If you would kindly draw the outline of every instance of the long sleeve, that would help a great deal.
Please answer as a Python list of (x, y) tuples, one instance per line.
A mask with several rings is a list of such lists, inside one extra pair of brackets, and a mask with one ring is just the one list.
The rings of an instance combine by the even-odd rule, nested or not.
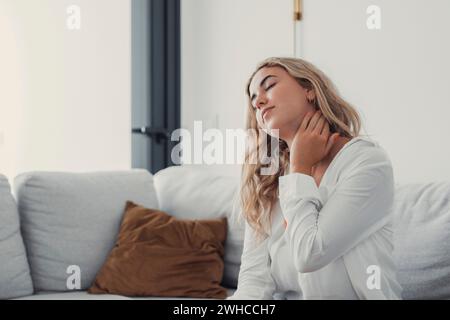
[(344, 254), (386, 224), (393, 203), (394, 185), (392, 167), (390, 162), (386, 155), (378, 150), (361, 153), (354, 159), (352, 168), (348, 168), (336, 187), (335, 191), (323, 205), (319, 191), (313, 178), (308, 175), (297, 173), (288, 174), (279, 178), (279, 195), (282, 212), (287, 223), (286, 234), (296, 269), (302, 273), (312, 272), (320, 269)]
[(239, 299), (246, 300), (244, 299), (266, 300), (273, 299), (273, 294), (275, 290), (275, 286), (274, 281), (270, 273), (270, 259), (268, 247), (269, 237), (258, 243), (256, 241), (255, 234), (253, 229), (246, 221), (245, 228), (245, 233), (243, 251), (241, 259), (241, 263), (238, 281), (238, 287), (234, 294), (226, 299), (233, 300)]

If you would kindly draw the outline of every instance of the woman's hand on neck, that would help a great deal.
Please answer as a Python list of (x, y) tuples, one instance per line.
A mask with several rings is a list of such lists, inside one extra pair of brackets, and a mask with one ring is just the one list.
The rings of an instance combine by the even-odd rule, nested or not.
[(301, 124), (296, 123), (292, 123), (286, 126), (284, 130), (280, 130), (280, 138), (286, 142), (290, 152), (290, 171), (299, 172), (311, 175), (316, 167), (327, 167), (337, 153), (346, 141), (341, 142), (345, 138), (340, 136), (337, 132), (330, 132), (330, 125), (322, 114), (320, 110), (314, 110), (307, 113), (303, 119)]

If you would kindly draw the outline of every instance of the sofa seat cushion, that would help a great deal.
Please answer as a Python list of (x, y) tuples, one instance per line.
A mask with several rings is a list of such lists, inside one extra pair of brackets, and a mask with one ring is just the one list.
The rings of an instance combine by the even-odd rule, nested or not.
[(13, 300), (130, 300), (131, 298), (119, 295), (106, 294), (104, 295), (96, 295), (90, 294), (86, 291), (72, 291), (68, 292), (46, 291), (40, 291), (35, 294), (18, 298)]
[[(41, 291), (31, 295), (18, 298), (11, 300), (206, 300), (202, 298), (180, 297), (128, 297), (120, 295), (104, 294), (100, 295), (96, 294), (90, 294), (86, 291), (57, 292), (53, 291)], [(232, 296), (236, 289), (234, 288), (227, 288), (227, 296)], [(207, 300), (213, 300), (212, 298)]]

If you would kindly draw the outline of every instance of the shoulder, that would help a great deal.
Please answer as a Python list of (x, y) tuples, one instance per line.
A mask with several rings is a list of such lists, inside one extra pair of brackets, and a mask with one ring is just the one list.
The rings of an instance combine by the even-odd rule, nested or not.
[(385, 149), (374, 139), (364, 136), (360, 136), (350, 141), (350, 144), (342, 155), (340, 170), (340, 177), (347, 177), (359, 172), (371, 172), (374, 174), (383, 176), (384, 175), (391, 177), (393, 176), (393, 167), (389, 156)]

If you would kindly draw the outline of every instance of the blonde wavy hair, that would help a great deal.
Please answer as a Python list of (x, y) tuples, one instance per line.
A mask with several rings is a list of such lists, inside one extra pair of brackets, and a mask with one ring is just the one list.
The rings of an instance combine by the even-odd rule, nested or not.
[[(287, 71), (305, 89), (313, 89), (316, 97), (313, 103), (316, 110), (320, 109), (323, 115), (330, 125), (330, 134), (337, 132), (344, 137), (353, 138), (359, 135), (361, 127), (360, 117), (356, 110), (338, 94), (337, 90), (332, 82), (323, 72), (307, 61), (296, 58), (272, 57), (261, 62), (248, 80), (246, 87), (246, 92), (248, 99), (248, 106), (246, 122), (246, 128), (256, 133), (249, 137), (249, 144), (254, 148), (246, 148), (241, 177), (240, 199), (243, 216), (256, 233), (257, 239), (261, 240), (269, 235), (273, 209), (278, 197), (278, 178), (286, 173), (289, 165), (289, 150), (285, 141), (278, 139), (279, 145), (279, 162), (278, 171), (271, 175), (261, 175), (261, 169), (264, 165), (258, 157), (260, 150), (270, 150), (270, 144), (274, 140), (258, 125), (255, 111), (251, 104), (249, 88), (252, 79), (259, 70), (265, 67), (280, 67)], [(256, 165), (251, 159), (257, 159)]]

